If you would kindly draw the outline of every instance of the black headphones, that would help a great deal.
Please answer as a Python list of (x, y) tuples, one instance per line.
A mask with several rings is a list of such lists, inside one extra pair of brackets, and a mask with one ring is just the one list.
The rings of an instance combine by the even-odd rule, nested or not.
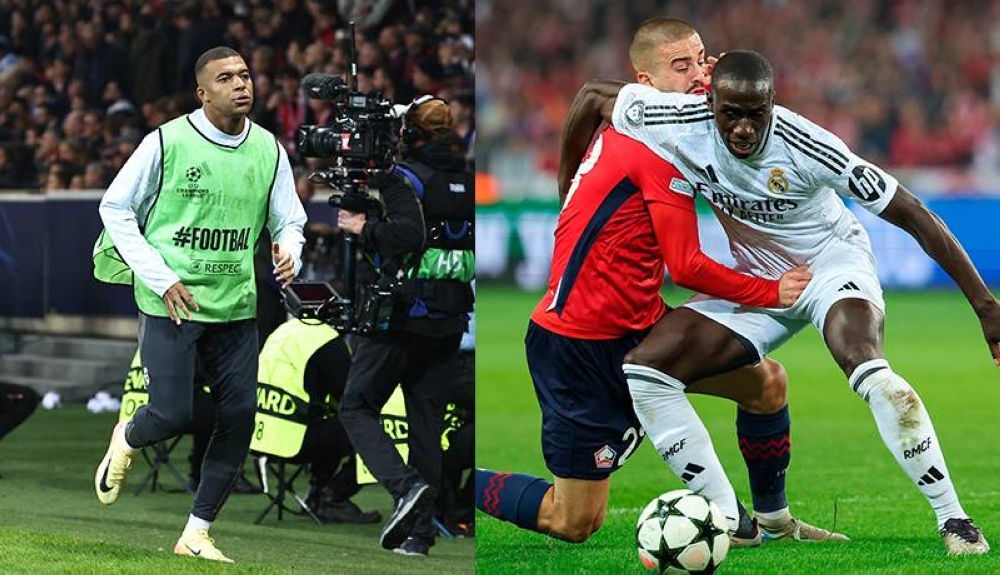
[(412, 118), (418, 108), (424, 104), (436, 100), (440, 101), (448, 105), (447, 101), (436, 96), (427, 94), (414, 99), (407, 107), (403, 117), (403, 126), (401, 134), (401, 139), (408, 144), (420, 138), (427, 139), (433, 135), (426, 132), (416, 125)]

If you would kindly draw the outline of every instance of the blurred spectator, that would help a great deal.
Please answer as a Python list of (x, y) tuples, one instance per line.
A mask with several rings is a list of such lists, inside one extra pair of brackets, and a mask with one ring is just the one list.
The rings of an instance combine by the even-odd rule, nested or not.
[(151, 14), (141, 14), (137, 20), (137, 32), (129, 47), (128, 62), (131, 81), (131, 93), (135, 102), (141, 105), (147, 102), (155, 100), (164, 94), (167, 81), (166, 60), (168, 48), (168, 42), (166, 37), (155, 29), (157, 21)]
[(413, 84), (419, 94), (431, 94), (436, 93), (441, 86), (440, 81), (442, 73), (442, 68), (440, 63), (437, 59), (431, 58), (425, 58), (418, 62), (413, 72)]
[(0, 85), (8, 86), (15, 85), (20, 79), (20, 75), (23, 70), (21, 58), (11, 51), (11, 46), (10, 39), (6, 36), (0, 35)]
[(87, 163), (82, 179), (82, 189), (97, 189), (104, 190), (110, 183), (110, 179), (108, 178), (107, 171), (103, 163), (98, 161)]
[[(527, 159), (550, 182), (558, 162), (559, 133), (572, 98), (586, 79), (594, 77), (626, 80), (633, 77), (626, 52), (632, 33), (641, 22), (654, 16), (686, 19), (699, 30), (710, 55), (737, 48), (758, 50), (770, 59), (777, 73), (777, 101), (829, 128), (871, 161), (889, 161), (902, 166), (967, 168), (981, 154), (1000, 114), (1000, 43), (995, 24), (1000, 18), (1000, 2), (925, 0), (818, 0), (806, 3), (783, 0), (754, 0), (719, 2), (637, 0), (633, 2), (546, 0), (485, 1), (477, 4), (477, 41), (491, 48), (483, 53), (475, 89), (482, 131), (477, 140), (481, 158), (521, 174)], [(439, 42), (439, 60), (448, 68), (451, 42)], [(420, 46), (422, 35), (406, 34), (406, 46), (411, 53)], [(748, 18), (767, 25), (749, 25)]]
[[(432, 93), (447, 97), (473, 87), (472, 64), (473, 0), (413, 1), (250, 0), (246, 1), (212, 0), (70, 2), (63, 0), (19, 0), (0, 4), (0, 188), (71, 189), (104, 188), (147, 132), (199, 105), (194, 93), (193, 63), (204, 50), (224, 43), (243, 53), (254, 76), (256, 97), (253, 119), (281, 137), (295, 165), (319, 170), (325, 161), (294, 156), (295, 136), (300, 123), (327, 123), (331, 114), (329, 102), (306, 100), (300, 89), (301, 77), (312, 72), (346, 74), (349, 57), (346, 22), (353, 17), (358, 23), (359, 87), (379, 90), (398, 103), (409, 103), (417, 94)], [(460, 37), (468, 39), (468, 46), (458, 50), (438, 45)]]
[(268, 45), (259, 45), (252, 50), (249, 66), (254, 75), (272, 75), (275, 56), (275, 52), (274, 48)]
[(89, 106), (99, 105), (104, 88), (109, 82), (114, 81), (121, 85), (125, 84), (125, 70), (122, 64), (126, 59), (121, 49), (116, 46), (106, 43), (98, 29), (91, 22), (78, 22), (77, 31), (81, 46), (76, 56), (72, 78), (83, 81), (84, 95)]
[(454, 131), (464, 143), (468, 151), (467, 156), (470, 160), (473, 156), (473, 142), (475, 130), (474, 111), (474, 103), (472, 93), (467, 91), (453, 96), (449, 101), (450, 103), (453, 121)]
[(269, 99), (268, 109), (273, 111), (277, 119), (276, 134), (284, 143), (290, 156), (294, 156), (294, 149), (296, 134), (299, 126), (305, 123), (307, 99), (300, 89), (300, 73), (289, 66), (277, 72), (276, 79), (278, 83), (277, 89)]
[(27, 181), (34, 176), (30, 173), (25, 173), (25, 170), (31, 168), (31, 164), (24, 159), (26, 152), (23, 146), (10, 144), (0, 146), (0, 188), (16, 188), (24, 186)]
[(338, 0), (337, 3), (339, 11), (344, 17), (345, 21), (354, 21), (361, 30), (368, 31), (378, 26), (391, 8), (393, 4), (393, 0)]
[(61, 190), (68, 189), (73, 175), (68, 164), (62, 161), (56, 161), (48, 166), (48, 170), (45, 176), (43, 187), (44, 191)]
[(221, 43), (223, 36), (221, 23), (212, 20), (204, 21), (200, 19), (198, 3), (188, 0), (177, 9), (173, 22), (177, 30), (176, 41), (176, 52), (172, 60), (174, 64), (172, 88), (174, 92), (193, 91), (196, 84), (192, 71), (197, 58), (205, 51)]
[(899, 110), (899, 125), (892, 136), (891, 142), (890, 155), (893, 164), (901, 166), (927, 165), (935, 162), (936, 154), (932, 148), (934, 143), (928, 127), (926, 112), (920, 102), (911, 99), (903, 102)]

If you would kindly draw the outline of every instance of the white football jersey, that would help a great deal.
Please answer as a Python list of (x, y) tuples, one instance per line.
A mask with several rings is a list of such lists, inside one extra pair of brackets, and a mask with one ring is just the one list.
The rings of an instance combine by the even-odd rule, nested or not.
[(712, 206), (728, 236), (737, 270), (774, 279), (797, 263), (814, 264), (831, 258), (842, 260), (847, 250), (874, 261), (867, 233), (837, 195), (855, 200), (876, 215), (890, 203), (898, 184), (895, 178), (852, 153), (837, 136), (783, 107), (774, 106), (771, 123), (752, 156), (742, 161), (728, 151), (704, 95), (667, 94), (641, 84), (629, 84), (620, 91), (613, 112), (613, 128), (642, 142), (681, 171)]

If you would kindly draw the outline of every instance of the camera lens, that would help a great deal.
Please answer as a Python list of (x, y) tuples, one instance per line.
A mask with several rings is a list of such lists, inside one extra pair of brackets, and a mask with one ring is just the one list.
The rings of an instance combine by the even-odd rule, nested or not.
[(302, 155), (309, 157), (326, 157), (331, 156), (340, 151), (339, 141), (340, 135), (331, 128), (318, 126), (303, 126), (299, 128), (298, 139), (298, 149)]

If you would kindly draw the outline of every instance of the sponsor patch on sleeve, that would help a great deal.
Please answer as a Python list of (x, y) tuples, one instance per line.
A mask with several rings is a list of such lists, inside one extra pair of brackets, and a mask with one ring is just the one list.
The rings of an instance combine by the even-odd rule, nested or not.
[(669, 189), (680, 194), (688, 196), (694, 196), (694, 190), (691, 184), (684, 180), (676, 178), (671, 178)]
[(639, 127), (643, 125), (644, 117), (644, 111), (645, 103), (641, 100), (633, 101), (626, 110), (625, 115), (627, 122), (634, 127)]
[(878, 171), (867, 165), (863, 164), (859, 164), (853, 168), (848, 180), (849, 190), (862, 201), (866, 201), (873, 202), (879, 199), (886, 191), (886, 184), (885, 180)]

